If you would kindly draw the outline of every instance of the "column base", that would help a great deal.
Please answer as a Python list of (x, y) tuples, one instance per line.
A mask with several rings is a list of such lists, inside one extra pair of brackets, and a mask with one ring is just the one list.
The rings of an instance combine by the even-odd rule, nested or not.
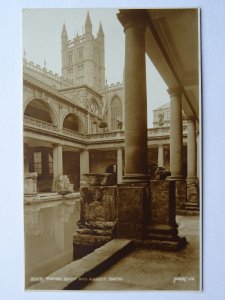
[(188, 243), (185, 237), (177, 237), (176, 240), (170, 240), (156, 239), (152, 239), (144, 240), (141, 244), (142, 247), (146, 249), (162, 250), (171, 251), (179, 251), (183, 249), (187, 244)]

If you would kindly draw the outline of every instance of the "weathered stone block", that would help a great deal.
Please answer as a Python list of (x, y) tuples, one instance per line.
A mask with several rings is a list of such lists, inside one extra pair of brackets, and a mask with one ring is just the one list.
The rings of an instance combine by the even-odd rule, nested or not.
[(175, 181), (169, 180), (162, 181), (160, 180), (154, 180), (150, 181), (151, 217), (150, 225), (147, 228), (146, 226), (145, 239), (142, 246), (153, 249), (159, 249), (172, 250), (177, 251), (183, 248), (187, 243), (185, 238), (180, 238), (178, 235), (177, 225), (175, 217), (176, 217), (176, 200), (175, 193), (176, 185)]
[(185, 207), (187, 199), (187, 190), (186, 181), (184, 180), (176, 180), (176, 209), (185, 209)]
[(83, 187), (80, 189), (81, 199), (81, 222), (115, 222), (117, 215), (117, 208), (118, 204), (117, 197), (117, 191), (116, 187), (99, 187), (91, 186), (89, 187)]
[(119, 198), (118, 196), (118, 216), (117, 235), (119, 238), (124, 237), (128, 238), (141, 239), (143, 236), (144, 231), (144, 227), (146, 220), (146, 203), (148, 200), (148, 192), (146, 187), (138, 187), (124, 186), (120, 186), (118, 189)]
[(36, 194), (37, 194), (37, 173), (25, 173), (24, 180), (24, 193), (26, 196), (30, 195), (32, 196)]
[(79, 224), (78, 223), (79, 228), (77, 231), (78, 235), (74, 235), (73, 246), (74, 244), (74, 259), (77, 259), (86, 255), (107, 242), (113, 238), (115, 225), (116, 223), (118, 211), (118, 207), (117, 186), (84, 186), (80, 188), (81, 200), (81, 212)]
[(175, 221), (175, 182), (173, 181), (167, 180), (163, 181), (159, 180), (154, 180), (150, 182), (151, 206), (151, 224), (157, 224), (174, 225)]
[(199, 203), (199, 187), (197, 179), (188, 179), (186, 180), (187, 186), (187, 202), (195, 203), (197, 206)]

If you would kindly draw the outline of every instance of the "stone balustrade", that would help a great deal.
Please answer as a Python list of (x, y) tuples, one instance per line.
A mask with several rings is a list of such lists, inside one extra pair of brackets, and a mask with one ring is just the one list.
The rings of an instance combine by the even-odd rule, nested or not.
[(62, 131), (64, 135), (76, 138), (77, 140), (77, 138), (82, 139), (86, 139), (86, 136), (88, 135), (77, 132), (74, 131), (66, 128), (63, 128)]
[[(68, 136), (68, 137), (85, 141), (94, 142), (103, 141), (101, 142), (107, 141), (125, 140), (125, 132), (121, 130), (117, 131), (103, 132), (91, 134), (87, 134), (76, 132), (66, 128), (63, 128), (62, 131), (63, 135)], [(59, 132), (60, 134), (59, 130), (56, 125), (49, 123), (40, 120), (25, 116), (24, 119), (24, 125), (28, 127), (45, 130), (48, 132)], [(154, 128), (149, 128), (147, 132), (148, 138), (149, 139), (155, 138), (158, 137), (169, 137), (170, 133), (170, 127), (158, 127)], [(185, 124), (183, 127), (183, 134), (186, 135), (187, 133), (187, 127)]]
[(54, 125), (50, 123), (37, 119), (25, 116), (24, 119), (24, 125), (27, 126), (34, 128), (39, 128), (52, 132), (52, 131), (55, 132), (57, 131), (57, 126)]

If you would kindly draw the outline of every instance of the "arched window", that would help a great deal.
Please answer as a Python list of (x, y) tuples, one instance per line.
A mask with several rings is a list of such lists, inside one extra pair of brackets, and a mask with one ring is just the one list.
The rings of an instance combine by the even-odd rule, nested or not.
[(111, 103), (111, 128), (112, 130), (116, 130), (119, 129), (119, 125), (122, 121), (122, 106), (121, 101), (118, 97), (114, 97)]
[(64, 120), (63, 125), (64, 128), (69, 129), (76, 132), (81, 132), (82, 130), (80, 125), (80, 121), (78, 117), (75, 114), (71, 113), (69, 114), (68, 114)]
[(33, 118), (50, 123), (52, 123), (52, 121), (49, 108), (46, 104), (39, 100), (32, 100), (27, 106), (25, 110), (25, 116), (27, 116)]
[(90, 104), (90, 108), (91, 112), (98, 115), (99, 113), (99, 108), (97, 102), (95, 100), (91, 100)]

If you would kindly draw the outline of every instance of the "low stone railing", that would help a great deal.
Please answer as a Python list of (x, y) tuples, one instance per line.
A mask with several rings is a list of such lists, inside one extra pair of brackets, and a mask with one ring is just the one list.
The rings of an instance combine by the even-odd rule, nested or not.
[(29, 126), (36, 128), (39, 128), (44, 129), (48, 131), (51, 131), (56, 132), (57, 130), (57, 126), (53, 124), (37, 119), (30, 117), (25, 116), (24, 119), (24, 125)]
[[(78, 132), (65, 128), (63, 128), (61, 133), (66, 136), (69, 137), (86, 141), (94, 142), (99, 141), (107, 141), (124, 140), (125, 138), (125, 131), (121, 130), (116, 131), (104, 132), (97, 133), (91, 134), (87, 134)], [(24, 125), (29, 126), (33, 128), (37, 128), (43, 129), (47, 131), (53, 132), (57, 132), (58, 130), (56, 125), (40, 120), (25, 116), (24, 119)], [(152, 138), (161, 137), (169, 137), (170, 133), (170, 127), (155, 127), (157, 128), (152, 128), (148, 129), (147, 134), (148, 139)], [(187, 134), (187, 125), (183, 125), (183, 134)]]
[(76, 138), (82, 139), (86, 139), (87, 135), (85, 134), (84, 134), (77, 132), (74, 131), (66, 128), (64, 128), (63, 127), (62, 132), (64, 135)]

